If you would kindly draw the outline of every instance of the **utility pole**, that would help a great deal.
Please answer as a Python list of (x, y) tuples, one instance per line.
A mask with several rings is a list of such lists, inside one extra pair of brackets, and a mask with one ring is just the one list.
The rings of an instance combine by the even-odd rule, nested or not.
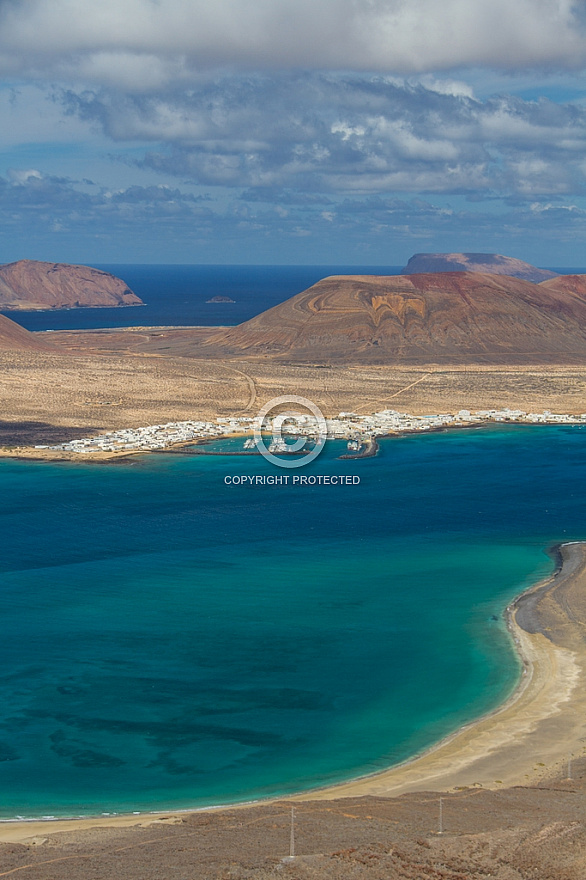
[(568, 770), (567, 777), (570, 781), (572, 778), (572, 757), (570, 754), (568, 757)]
[(443, 799), (441, 796), (439, 799), (439, 825), (438, 832), (439, 834), (443, 834)]
[(289, 856), (290, 860), (293, 860), (295, 856), (295, 809), (293, 806), (291, 809), (291, 819), (290, 842), (290, 854)]
[(289, 863), (295, 861), (295, 809), (293, 806), (291, 809), (290, 832), (290, 848), (289, 855), (284, 857), (281, 861), (284, 863)]

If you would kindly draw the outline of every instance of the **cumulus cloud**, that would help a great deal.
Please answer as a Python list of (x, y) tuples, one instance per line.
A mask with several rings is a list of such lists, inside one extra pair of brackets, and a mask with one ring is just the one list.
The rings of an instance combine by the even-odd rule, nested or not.
[(214, 216), (211, 209), (201, 205), (208, 199), (165, 186), (132, 186), (114, 191), (93, 187), (95, 191), (88, 191), (87, 184), (60, 177), (45, 175), (36, 169), (10, 169), (5, 178), (0, 177), (0, 224), (7, 228), (20, 229), (28, 235), (39, 229), (59, 231), (70, 229), (100, 230), (131, 229), (141, 224), (155, 228), (163, 221), (189, 225), (208, 220)]
[[(24, 163), (0, 178), (0, 223), (28, 235), (35, 229), (57, 234), (133, 237), (133, 232), (205, 241), (293, 239), (308, 246), (316, 239), (333, 248), (351, 239), (364, 244), (390, 236), (441, 250), (441, 235), (467, 233), (497, 250), (495, 237), (565, 227), (570, 238), (586, 227), (580, 201), (586, 182), (586, 106), (564, 102), (567, 83), (586, 66), (586, 0), (297, 0), (49, 0), (0, 0), (0, 74), (9, 82), (0, 96), (0, 111), (5, 123), (0, 140), (15, 147), (6, 164)], [(557, 103), (544, 97), (529, 100), (495, 92), (513, 72), (521, 95), (540, 93), (521, 89), (536, 73), (558, 84)], [(109, 187), (45, 174), (46, 169), (108, 181)], [(106, 168), (105, 142), (117, 143), (117, 166)], [(474, 212), (446, 206), (450, 198), (459, 206), (477, 202)], [(215, 200), (204, 202), (200, 187), (213, 188)], [(45, 146), (23, 153), (19, 145), (36, 142)], [(77, 142), (85, 146), (75, 154), (69, 148)], [(51, 162), (42, 169), (44, 147)], [(87, 167), (92, 152), (101, 159)], [(130, 180), (154, 185), (128, 186)]]
[(585, 64), (586, 42), (582, 0), (438, 0), (257, 0), (110, 0), (5, 0), (0, 6), (0, 71), (30, 77), (54, 77), (115, 85), (128, 90), (144, 90), (188, 83), (203, 70), (226, 68), (234, 70), (301, 69), (384, 71), (405, 74), (480, 65), (506, 69), (529, 67), (579, 69)]
[(479, 101), (454, 83), (403, 81), (383, 76), (309, 73), (220, 77), (185, 91), (163, 95), (120, 94), (102, 90), (66, 91), (62, 97), (68, 112), (96, 123), (114, 140), (156, 143), (138, 162), (141, 167), (204, 185), (313, 193), (383, 192), (468, 194), (472, 197), (495, 195), (531, 198), (583, 192), (585, 182), (586, 108), (575, 105), (558, 105), (546, 99), (527, 101), (507, 95)]
[[(28, 172), (0, 178), (0, 230), (5, 260), (14, 259), (16, 254), (44, 259), (60, 259), (85, 262), (128, 261), (128, 242), (139, 228), (137, 251), (143, 259), (168, 259), (170, 254), (190, 254), (192, 259), (246, 262), (252, 252), (274, 259), (275, 253), (290, 260), (307, 259), (308, 253), (318, 262), (389, 264), (403, 262), (417, 249), (448, 251), (456, 240), (466, 249), (518, 253), (541, 265), (548, 247), (555, 247), (556, 254), (571, 253), (586, 235), (586, 211), (574, 203), (562, 204), (543, 199), (495, 213), (436, 205), (432, 199), (371, 196), (308, 202), (292, 198), (285, 209), (277, 192), (271, 194), (280, 199), (276, 204), (255, 199), (255, 190), (243, 194), (252, 200), (240, 199), (223, 204), (212, 201), (205, 204), (181, 187), (133, 186), (114, 191), (95, 188), (84, 192), (80, 182)], [(97, 241), (100, 256), (89, 257)], [(529, 235), (533, 254), (526, 244)]]
[(8, 169), (7, 175), (10, 183), (24, 185), (31, 180), (42, 180), (43, 175), (38, 169)]

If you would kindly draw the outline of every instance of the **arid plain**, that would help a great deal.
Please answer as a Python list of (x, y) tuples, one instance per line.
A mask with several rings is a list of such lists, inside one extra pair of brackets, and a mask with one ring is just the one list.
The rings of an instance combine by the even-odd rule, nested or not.
[(188, 331), (156, 330), (149, 329), (120, 332), (63, 332), (47, 334), (52, 347), (38, 352), (0, 348), (0, 407), (0, 445), (6, 453), (26, 454), (22, 447), (57, 442), (102, 431), (197, 418), (210, 419), (238, 414), (254, 415), (265, 402), (281, 394), (300, 394), (314, 401), (328, 417), (345, 410), (364, 414), (387, 408), (419, 414), (506, 407), (579, 414), (586, 411), (586, 365), (544, 365), (488, 366), (435, 364), (412, 366), (397, 365), (283, 364), (264, 359), (196, 357), (174, 354), (176, 339), (183, 348)]

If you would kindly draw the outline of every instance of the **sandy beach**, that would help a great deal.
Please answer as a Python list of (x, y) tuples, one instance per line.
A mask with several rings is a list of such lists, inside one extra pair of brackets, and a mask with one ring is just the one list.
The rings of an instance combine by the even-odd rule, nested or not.
[[(586, 624), (586, 542), (572, 542), (555, 549), (559, 562), (556, 572), (548, 579), (535, 585), (510, 605), (507, 611), (509, 628), (522, 659), (523, 671), (519, 685), (506, 703), (488, 715), (461, 729), (422, 755), (381, 773), (288, 798), (288, 802), (326, 801), (367, 796), (392, 797), (407, 793), (430, 791), (460, 791), (469, 789), (502, 790), (515, 786), (534, 786), (549, 778), (568, 777), (568, 760), (578, 762), (586, 753), (586, 647), (583, 637)], [(46, 821), (0, 822), (0, 843), (28, 840), (51, 833), (103, 828), (145, 827), (180, 823), (185, 813), (175, 812)]]
[(395, 796), (407, 792), (437, 790), (443, 791), (477, 787), (493, 789), (534, 784), (546, 778), (567, 775), (568, 762), (586, 754), (586, 648), (583, 641), (586, 624), (586, 542), (562, 544), (558, 549), (560, 565), (552, 577), (536, 585), (517, 599), (508, 609), (508, 626), (523, 662), (522, 677), (518, 687), (506, 703), (487, 716), (461, 729), (419, 757), (387, 771), (311, 793), (313, 797), (327, 799), (368, 795)]

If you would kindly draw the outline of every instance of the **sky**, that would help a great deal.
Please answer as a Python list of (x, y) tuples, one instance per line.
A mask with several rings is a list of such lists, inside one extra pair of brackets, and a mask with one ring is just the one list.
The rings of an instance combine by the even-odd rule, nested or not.
[(0, 263), (24, 258), (83, 263), (211, 263), (403, 265), (414, 252), (497, 252), (549, 267), (585, 267), (586, 259), (586, 0), (301, 0), (16, 0), (0, 0)]

